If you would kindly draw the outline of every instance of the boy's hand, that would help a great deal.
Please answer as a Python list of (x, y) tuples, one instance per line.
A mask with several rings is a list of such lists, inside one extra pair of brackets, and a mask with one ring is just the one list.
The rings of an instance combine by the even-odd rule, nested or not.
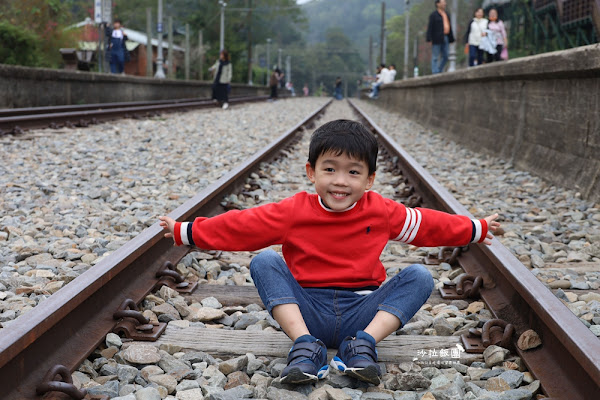
[(174, 234), (173, 236), (176, 221), (169, 217), (165, 216), (159, 216), (160, 224), (160, 225), (163, 229), (167, 231), (164, 235), (164, 237), (169, 238), (174, 238)]
[(491, 241), (494, 237), (492, 233), (490, 232), (494, 232), (500, 227), (500, 223), (496, 221), (499, 215), (497, 213), (484, 218), (486, 221), (488, 225), (488, 231), (486, 237), (486, 239), (482, 242), (487, 245), (491, 245)]

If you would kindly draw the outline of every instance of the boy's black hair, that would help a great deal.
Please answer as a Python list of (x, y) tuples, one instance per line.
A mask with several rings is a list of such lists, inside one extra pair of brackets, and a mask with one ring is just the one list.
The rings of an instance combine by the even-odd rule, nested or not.
[(326, 123), (314, 131), (311, 137), (308, 161), (314, 170), (318, 156), (330, 151), (338, 155), (346, 154), (350, 157), (366, 162), (369, 169), (369, 175), (375, 174), (378, 151), (378, 144), (375, 137), (365, 126), (358, 122), (349, 120), (340, 119)]

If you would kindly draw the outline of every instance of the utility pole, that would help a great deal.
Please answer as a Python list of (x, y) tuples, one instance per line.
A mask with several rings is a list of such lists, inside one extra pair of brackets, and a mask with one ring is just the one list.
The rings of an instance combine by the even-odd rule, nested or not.
[(381, 43), (380, 50), (380, 63), (384, 63), (385, 61), (384, 51), (385, 23), (385, 0), (381, 5), (381, 32), (380, 45)]
[(202, 29), (199, 32), (199, 80), (203, 80), (204, 56), (203, 33)]
[(373, 44), (372, 37), (370, 34), (369, 39), (369, 49), (368, 68), (368, 75), (370, 76), (372, 75), (374, 71), (373, 66)]
[(190, 78), (190, 50), (191, 52), (190, 43), (190, 33), (189, 24), (186, 24), (185, 29), (185, 80), (189, 80)]
[(173, 54), (173, 21), (172, 16), (168, 16), (168, 57), (167, 55), (168, 62), (168, 75), (169, 79), (175, 79), (175, 66)]
[(267, 71), (270, 71), (272, 67), (271, 68), (270, 59), (270, 52), (271, 38), (267, 38)]
[(251, 36), (252, 14), (252, 0), (249, 0), (248, 13), (248, 20), (247, 24), (248, 28), (248, 40), (247, 44), (248, 70), (248, 84), (251, 85), (253, 84), (252, 79), (252, 41)]
[(220, 24), (220, 51), (224, 50), (225, 46), (224, 45), (224, 41), (225, 35), (224, 30), (225, 24), (224, 15), (224, 11), (227, 4), (224, 0), (219, 0), (219, 4), (221, 5)]
[(406, 0), (405, 15), (406, 15), (405, 22), (405, 33), (404, 56), (404, 62), (403, 75), (403, 79), (408, 79), (408, 65), (409, 43), (409, 29), (410, 19), (409, 4), (409, 0)]
[(287, 55), (289, 56), (286, 56), (286, 83), (289, 82), (291, 82), (291, 56)]
[(415, 35), (414, 42), (414, 49), (413, 54), (414, 62), (413, 77), (418, 77), (418, 39), (420, 32), (419, 33), (419, 34)]
[[(449, 45), (449, 63), (448, 72), (453, 72), (456, 68), (456, 40)], [(456, 35), (456, 20), (457, 16), (456, 16), (458, 9), (457, 0), (452, 0), (450, 20), (451, 24), (451, 29), (454, 35)]]
[(153, 73), (153, 67), (152, 63), (153, 57), (152, 34), (151, 8), (147, 8), (146, 11), (147, 22), (146, 27), (147, 40), (146, 47), (146, 77), (152, 77)]
[(158, 6), (157, 27), (158, 41), (157, 56), (157, 60), (156, 62), (157, 66), (157, 70), (155, 76), (155, 78), (161, 79), (165, 79), (165, 76), (163, 68), (163, 53), (162, 44), (163, 34), (162, 36), (163, 29), (162, 16), (163, 18), (162, 11), (162, 0), (158, 0)]

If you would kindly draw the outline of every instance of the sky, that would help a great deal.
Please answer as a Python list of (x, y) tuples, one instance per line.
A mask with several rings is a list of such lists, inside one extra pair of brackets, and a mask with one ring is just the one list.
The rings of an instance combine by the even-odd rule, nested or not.
[(303, 4), (308, 2), (312, 0), (297, 0), (295, 1), (299, 4)]

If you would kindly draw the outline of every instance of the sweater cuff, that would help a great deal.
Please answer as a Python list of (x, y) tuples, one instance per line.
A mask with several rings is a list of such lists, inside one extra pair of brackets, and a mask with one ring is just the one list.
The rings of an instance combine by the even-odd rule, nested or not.
[(181, 238), (181, 227), (182, 223), (180, 222), (175, 222), (175, 224), (173, 234), (174, 239), (175, 243), (177, 246), (181, 246), (183, 244)]
[(484, 219), (478, 220), (472, 219), (473, 229), (473, 233), (471, 243), (482, 243), (485, 239), (487, 235), (488, 229), (487, 221)]

